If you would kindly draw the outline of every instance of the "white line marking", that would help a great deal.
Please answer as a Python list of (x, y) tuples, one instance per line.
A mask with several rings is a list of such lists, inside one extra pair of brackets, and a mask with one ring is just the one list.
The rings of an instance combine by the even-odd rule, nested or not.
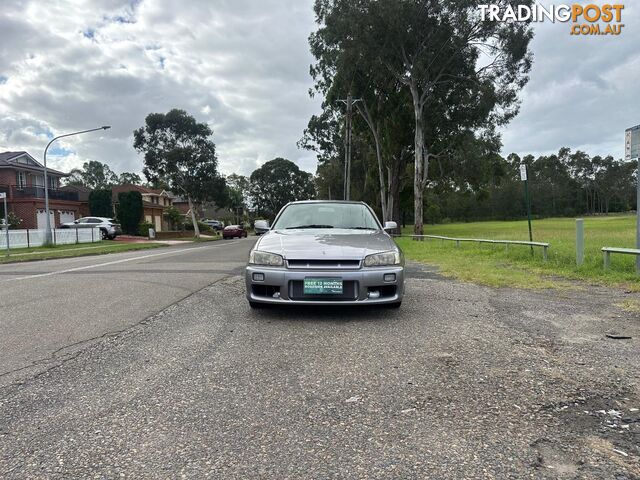
[[(106, 266), (154, 257), (182, 253), (207, 248), (216, 248), (224, 245), (222, 245), (207, 245), (198, 247), (188, 248), (166, 252), (151, 254), (135, 257), (123, 259), (102, 263), (62, 270), (31, 275), (3, 280), (3, 282), (18, 281), (22, 280), (38, 278), (79, 271)], [(229, 245), (240, 242), (238, 241), (233, 241), (223, 244), (225, 245)]]

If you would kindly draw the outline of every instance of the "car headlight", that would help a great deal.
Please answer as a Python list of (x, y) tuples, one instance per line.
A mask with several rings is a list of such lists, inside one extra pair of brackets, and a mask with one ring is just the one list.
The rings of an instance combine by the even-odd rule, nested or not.
[(401, 255), (399, 251), (388, 251), (367, 256), (364, 261), (364, 265), (367, 267), (397, 265), (401, 264)]
[(284, 261), (282, 256), (280, 255), (256, 250), (252, 250), (250, 254), (249, 261), (250, 264), (258, 265), (273, 266), (280, 266), (284, 265)]

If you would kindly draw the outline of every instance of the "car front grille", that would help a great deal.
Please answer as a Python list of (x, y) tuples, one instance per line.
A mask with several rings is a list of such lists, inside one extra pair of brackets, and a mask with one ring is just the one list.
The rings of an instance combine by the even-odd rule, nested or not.
[(360, 260), (324, 260), (326, 259), (310, 260), (291, 259), (287, 260), (288, 268), (293, 269), (356, 269), (360, 268)]

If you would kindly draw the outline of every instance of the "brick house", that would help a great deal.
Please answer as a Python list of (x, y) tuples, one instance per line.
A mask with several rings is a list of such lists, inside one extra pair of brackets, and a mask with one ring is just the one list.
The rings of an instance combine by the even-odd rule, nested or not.
[[(0, 192), (7, 193), (8, 210), (22, 219), (21, 228), (38, 229), (46, 229), (46, 223), (44, 181), (44, 166), (25, 151), (15, 151), (13, 152), (0, 152)], [(71, 222), (81, 216), (81, 204), (77, 192), (60, 190), (60, 178), (67, 177), (65, 173), (48, 168), (48, 189), (51, 225), (56, 227), (63, 223)]]
[(165, 210), (172, 205), (172, 198), (166, 191), (153, 189), (133, 184), (124, 184), (111, 187), (112, 191), (112, 198), (115, 212), (118, 201), (118, 193), (123, 192), (137, 191), (141, 193), (143, 206), (143, 217), (140, 221), (145, 221), (154, 225), (156, 231), (159, 232), (169, 230), (169, 223), (164, 214)]

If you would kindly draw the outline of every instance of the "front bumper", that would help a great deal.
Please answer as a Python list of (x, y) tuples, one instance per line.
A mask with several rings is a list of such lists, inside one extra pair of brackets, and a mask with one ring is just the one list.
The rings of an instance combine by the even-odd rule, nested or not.
[[(369, 305), (401, 302), (404, 293), (405, 280), (404, 275), (404, 267), (399, 265), (395, 266), (368, 268), (362, 268), (355, 270), (312, 270), (277, 268), (249, 265), (246, 269), (245, 277), (246, 285), (246, 296), (249, 301), (255, 302), (284, 305), (288, 304), (307, 305)], [(345, 286), (345, 295), (339, 296), (304, 296), (300, 290), (300, 283), (307, 277), (317, 277), (341, 278)], [(264, 279), (260, 281), (255, 280), (254, 274), (262, 274)], [(389, 279), (393, 273), (394, 281), (385, 281), (385, 273)]]

